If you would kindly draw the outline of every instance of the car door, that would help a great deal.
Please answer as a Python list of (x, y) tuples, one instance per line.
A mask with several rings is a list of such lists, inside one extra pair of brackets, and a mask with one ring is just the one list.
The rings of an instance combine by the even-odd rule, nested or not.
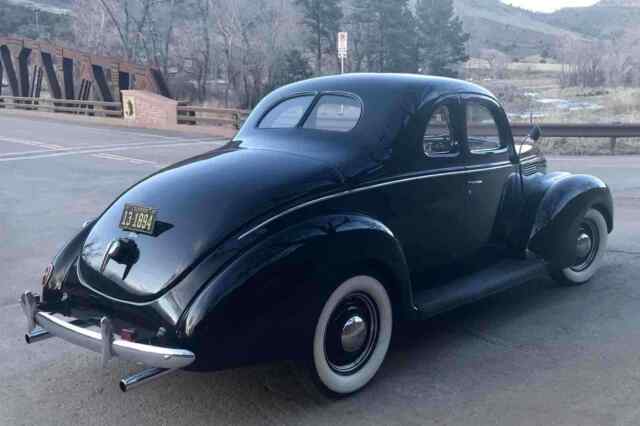
[(495, 240), (495, 226), (502, 198), (510, 177), (516, 170), (516, 165), (512, 160), (513, 142), (507, 118), (501, 108), (491, 99), (479, 96), (463, 96), (462, 103), (465, 118), (464, 135), (464, 147), (466, 162), (466, 195), (465, 222), (467, 255), (488, 252), (487, 248), (497, 246), (500, 242)]
[(459, 97), (453, 96), (445, 99), (419, 113), (416, 128), (416, 144), (409, 144), (410, 148), (404, 165), (410, 165), (412, 175), (416, 174), (421, 177), (405, 184), (402, 194), (405, 210), (400, 217), (401, 239), (410, 270), (415, 289), (436, 286), (447, 281), (447, 268), (453, 268), (464, 246), (465, 162), (461, 141), (463, 136), (462, 127), (463, 123)]

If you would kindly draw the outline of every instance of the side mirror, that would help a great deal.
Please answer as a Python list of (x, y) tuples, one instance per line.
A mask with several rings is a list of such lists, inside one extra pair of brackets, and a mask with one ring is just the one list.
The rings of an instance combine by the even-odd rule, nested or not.
[(518, 158), (521, 155), (523, 147), (527, 141), (531, 141), (532, 144), (536, 142), (541, 138), (542, 134), (541, 128), (539, 126), (535, 125), (530, 130), (528, 134), (521, 142), (519, 146), (519, 148), (517, 152)]
[(541, 138), (542, 134), (540, 127), (536, 125), (537, 126), (532, 127), (528, 134), (528, 139), (534, 142), (536, 142)]

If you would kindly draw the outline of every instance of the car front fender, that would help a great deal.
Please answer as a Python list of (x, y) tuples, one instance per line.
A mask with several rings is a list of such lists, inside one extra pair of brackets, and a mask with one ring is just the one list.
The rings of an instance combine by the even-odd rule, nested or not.
[(552, 175), (541, 181), (544, 192), (537, 207), (529, 238), (529, 248), (534, 252), (540, 255), (556, 267), (565, 267), (571, 265), (575, 258), (576, 242), (580, 222), (575, 219), (582, 217), (589, 208), (595, 208), (602, 213), (606, 221), (609, 233), (613, 230), (613, 202), (609, 187), (599, 178), (587, 175), (573, 175), (563, 173)]
[(379, 276), (388, 288), (398, 314), (410, 314), (413, 306), (409, 274), (402, 248), (391, 231), (378, 220), (356, 213), (345, 213), (314, 217), (288, 227), (260, 241), (246, 251), (208, 282), (183, 314), (178, 326), (178, 333), (195, 344), (199, 353), (197, 369), (214, 369), (251, 363), (263, 359), (287, 357), (306, 345), (302, 343), (309, 338), (313, 324), (325, 300), (345, 273), (371, 273)]

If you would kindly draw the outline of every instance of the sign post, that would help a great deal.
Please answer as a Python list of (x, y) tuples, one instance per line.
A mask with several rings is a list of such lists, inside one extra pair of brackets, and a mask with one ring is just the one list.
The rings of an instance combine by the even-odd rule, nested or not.
[(338, 40), (338, 56), (340, 60), (341, 64), (341, 74), (345, 73), (344, 72), (344, 62), (347, 56), (348, 46), (348, 32), (339, 32), (337, 40)]

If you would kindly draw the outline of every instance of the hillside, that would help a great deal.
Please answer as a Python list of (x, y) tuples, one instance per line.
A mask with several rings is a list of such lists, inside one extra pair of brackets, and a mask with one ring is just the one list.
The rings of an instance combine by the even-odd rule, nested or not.
[(537, 54), (550, 49), (566, 38), (576, 39), (584, 38), (584, 35), (562, 25), (558, 25), (550, 19), (547, 23), (542, 19), (544, 14), (534, 13), (502, 3), (498, 0), (454, 0), (456, 11), (463, 21), (466, 31), (472, 34), (470, 45), (471, 55), (477, 54), (480, 49), (487, 48), (497, 49), (512, 56), (521, 57)]
[[(640, 19), (640, 0), (602, 0), (594, 6), (578, 8), (566, 8), (550, 14), (533, 12), (508, 5), (509, 0), (454, 0), (456, 12), (463, 20), (466, 31), (473, 35), (469, 44), (471, 56), (477, 55), (482, 49), (496, 49), (514, 57), (520, 58), (553, 51), (567, 39), (593, 39), (613, 37), (630, 30), (637, 30)], [(5, 3), (25, 6), (31, 9), (35, 7), (54, 14), (68, 14), (74, 0), (0, 0), (0, 4)], [(413, 4), (417, 0), (410, 0)], [(28, 32), (23, 29), (21, 33)]]
[(0, 1), (0, 35), (15, 35), (21, 37), (32, 38), (36, 38), (40, 37), (56, 41), (72, 41), (70, 15), (59, 11), (51, 12), (47, 9), (42, 9), (38, 14), (34, 13), (33, 9), (23, 4), (17, 4), (13, 2)]
[(640, 7), (640, 0), (602, 0), (595, 6), (598, 7)]
[(605, 38), (618, 35), (626, 31), (633, 30), (637, 30), (640, 19), (640, 0), (604, 0), (592, 7), (570, 8), (563, 9), (551, 14), (536, 14), (540, 20), (548, 24), (584, 34), (584, 35), (597, 38)]
[(480, 49), (487, 48), (496, 49), (515, 57), (522, 57), (552, 50), (567, 39), (604, 39), (618, 36), (626, 32), (637, 32), (640, 21), (640, 0), (602, 0), (592, 7), (567, 8), (551, 13), (538, 13), (514, 7), (497, 0), (454, 0), (457, 12), (464, 22), (465, 29), (473, 35), (470, 44), (471, 55), (477, 54)]

